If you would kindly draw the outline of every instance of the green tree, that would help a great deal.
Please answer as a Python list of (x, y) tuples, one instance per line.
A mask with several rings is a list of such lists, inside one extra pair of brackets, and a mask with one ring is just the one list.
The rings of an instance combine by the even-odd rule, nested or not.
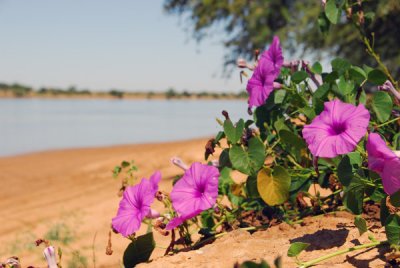
[[(400, 14), (400, 0), (392, 0), (369, 1), (365, 0), (329, 0), (327, 1), (345, 2), (348, 7), (347, 15), (343, 12), (339, 21), (336, 25), (332, 25), (322, 13), (322, 6), (318, 0), (185, 0), (164, 0), (164, 8), (168, 13), (185, 15), (191, 23), (193, 35), (198, 40), (205, 38), (210, 30), (222, 25), (225, 33), (223, 42), (227, 50), (225, 61), (226, 65), (234, 64), (239, 56), (251, 58), (255, 49), (262, 49), (267, 41), (272, 39), (272, 35), (279, 35), (285, 47), (293, 53), (307, 53), (315, 57), (321, 57), (322, 52), (346, 57), (355, 64), (364, 63), (374, 65), (373, 61), (366, 55), (365, 49), (357, 33), (347, 21), (353, 19), (366, 21), (359, 27), (370, 36), (374, 31), (375, 35), (375, 48), (393, 73), (400, 74)], [(321, 32), (321, 27), (329, 31), (327, 35)], [(375, 11), (376, 15), (373, 19), (371, 11)]]

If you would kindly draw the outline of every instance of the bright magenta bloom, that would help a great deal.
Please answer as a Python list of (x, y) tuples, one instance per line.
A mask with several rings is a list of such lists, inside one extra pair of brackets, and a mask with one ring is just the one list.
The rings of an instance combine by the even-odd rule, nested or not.
[(369, 170), (370, 169), (376, 172), (381, 176), (385, 192), (390, 195), (394, 193), (400, 189), (400, 160), (393, 151), (388, 148), (385, 142), (380, 136), (381, 135), (374, 133), (370, 133), (368, 139), (367, 143), (368, 161)]
[(268, 50), (263, 53), (256, 67), (250, 80), (249, 80), (246, 88), (249, 94), (249, 98), (248, 102), (250, 108), (254, 106), (258, 107), (259, 106), (263, 105), (270, 94), (274, 90), (273, 84), (274, 80), (279, 76), (280, 70), (283, 63), (283, 59), (282, 50), (280, 44), (279, 38), (275, 36), (271, 45)]
[(215, 203), (218, 195), (218, 182), (219, 172), (217, 168), (213, 166), (204, 165), (200, 163), (193, 163), (190, 168), (186, 170), (183, 176), (175, 185), (170, 195), (173, 207), (179, 216), (171, 221), (167, 226), (167, 230), (172, 229), (181, 224), (185, 220), (189, 219), (212, 207)]
[(344, 103), (337, 99), (325, 103), (324, 111), (321, 114), (314, 118), (311, 124), (305, 126), (302, 132), (303, 137), (306, 141), (311, 152), (315, 156), (329, 158), (333, 158), (339, 155), (348, 153), (354, 150), (357, 144), (365, 134), (369, 123), (370, 115), (367, 109), (361, 104), (358, 107), (351, 104)]
[(160, 172), (155, 172), (150, 178), (150, 180), (143, 178), (140, 183), (134, 186), (127, 187), (120, 202), (118, 211), (116, 216), (112, 220), (112, 224), (113, 228), (124, 236), (127, 237), (139, 230), (142, 221), (146, 216), (151, 214), (150, 206), (154, 200), (156, 192), (158, 191), (158, 184), (161, 179), (161, 175)]

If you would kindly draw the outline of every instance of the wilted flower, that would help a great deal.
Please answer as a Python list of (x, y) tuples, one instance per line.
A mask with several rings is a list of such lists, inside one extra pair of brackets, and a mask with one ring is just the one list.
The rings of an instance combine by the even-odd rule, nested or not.
[(391, 92), (396, 98), (396, 99), (400, 100), (400, 94), (394, 87), (392, 83), (388, 80), (385, 83), (377, 88), (380, 90), (382, 90)]
[(200, 163), (193, 163), (183, 176), (175, 185), (171, 193), (171, 198), (173, 207), (178, 214), (178, 217), (171, 220), (167, 226), (167, 230), (172, 229), (181, 224), (185, 220), (189, 219), (210, 208), (215, 204), (218, 194), (218, 182), (219, 172), (217, 168), (213, 166), (204, 165)]
[(127, 237), (131, 235), (139, 229), (142, 221), (146, 216), (151, 216), (150, 206), (155, 199), (155, 195), (158, 190), (158, 184), (161, 179), (161, 175), (160, 172), (155, 172), (150, 178), (150, 180), (143, 178), (140, 183), (134, 186), (127, 187), (120, 202), (118, 211), (117, 216), (112, 219), (112, 227), (124, 236)]
[(273, 82), (279, 75), (281, 67), (283, 63), (282, 49), (281, 48), (279, 38), (275, 36), (271, 45), (268, 50), (263, 53), (256, 68), (255, 69), (251, 78), (248, 82), (247, 86), (247, 90), (249, 94), (249, 107), (257, 106), (256, 107), (263, 105), (270, 94), (273, 90), (274, 86)]
[(48, 246), (44, 249), (43, 254), (44, 256), (48, 265), (48, 268), (58, 268), (57, 264), (55, 248), (52, 246)]
[(313, 120), (311, 124), (305, 126), (302, 132), (303, 137), (306, 141), (311, 152), (314, 156), (331, 158), (348, 153), (354, 150), (357, 144), (365, 134), (369, 123), (370, 115), (367, 109), (361, 104), (357, 106), (351, 105), (353, 104), (344, 103), (337, 99), (327, 102), (325, 102), (324, 111)]
[(204, 210), (198, 209), (197, 209), (192, 212), (186, 215), (182, 215), (174, 218), (170, 220), (166, 227), (166, 230), (171, 230), (177, 227), (183, 223), (184, 221), (192, 218), (196, 216), (202, 212)]
[(400, 160), (396, 154), (388, 148), (384, 140), (379, 136), (381, 135), (374, 133), (370, 133), (368, 139), (367, 143), (368, 161), (369, 170), (370, 169), (376, 172), (381, 176), (385, 192), (390, 195), (394, 193), (400, 189)]
[[(21, 268), (21, 265), (18, 257), (14, 256), (9, 258), (8, 258), (4, 264), (4, 267), (10, 267), (17, 268)], [(3, 264), (0, 263), (0, 268)]]

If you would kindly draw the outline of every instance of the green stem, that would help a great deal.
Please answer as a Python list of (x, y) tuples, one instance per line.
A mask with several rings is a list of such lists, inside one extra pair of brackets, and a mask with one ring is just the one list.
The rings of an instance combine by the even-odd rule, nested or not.
[(384, 72), (396, 89), (398, 90), (398, 85), (390, 73), (388, 69), (383, 63), (380, 58), (380, 56), (376, 53), (371, 45), (369, 40), (367, 37), (363, 36), (363, 38), (362, 38), (364, 43), (367, 48), (367, 52), (373, 57), (378, 64), (379, 66)]
[(384, 245), (388, 243), (388, 241), (384, 241), (380, 242), (381, 241), (375, 241), (377, 242), (373, 242), (361, 245), (348, 248), (331, 253), (326, 255), (307, 262), (301, 263), (299, 267), (300, 268), (304, 268), (312, 266), (318, 263), (331, 258), (350, 252), (358, 250), (370, 248)]
[(393, 119), (379, 125), (375, 126), (375, 128), (379, 128), (381, 127), (397, 121), (398, 120), (400, 120), (400, 117), (397, 117)]

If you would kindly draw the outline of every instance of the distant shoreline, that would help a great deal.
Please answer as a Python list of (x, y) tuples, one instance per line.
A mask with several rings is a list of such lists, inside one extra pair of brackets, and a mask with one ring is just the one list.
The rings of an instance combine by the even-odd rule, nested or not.
[(199, 92), (177, 91), (171, 87), (164, 92), (144, 91), (137, 91), (135, 92), (113, 89), (104, 92), (87, 90), (88, 89), (78, 89), (74, 87), (71, 87), (67, 89), (51, 88), (41, 88), (37, 90), (25, 85), (0, 83), (0, 98), (32, 98), (55, 99), (186, 99), (191, 99), (195, 100), (200, 99), (243, 99), (247, 98), (247, 92), (243, 91), (238, 93), (214, 92), (203, 91)]
[(22, 96), (16, 96), (11, 93), (0, 92), (0, 99), (61, 99), (83, 100), (98, 99), (107, 99), (146, 100), (244, 100), (246, 97), (230, 96), (232, 95), (224, 96), (179, 96), (167, 97), (162, 93), (158, 93), (151, 95), (146, 94), (148, 93), (125, 93), (123, 97), (118, 97), (105, 93), (78, 94), (44, 94), (32, 93)]

